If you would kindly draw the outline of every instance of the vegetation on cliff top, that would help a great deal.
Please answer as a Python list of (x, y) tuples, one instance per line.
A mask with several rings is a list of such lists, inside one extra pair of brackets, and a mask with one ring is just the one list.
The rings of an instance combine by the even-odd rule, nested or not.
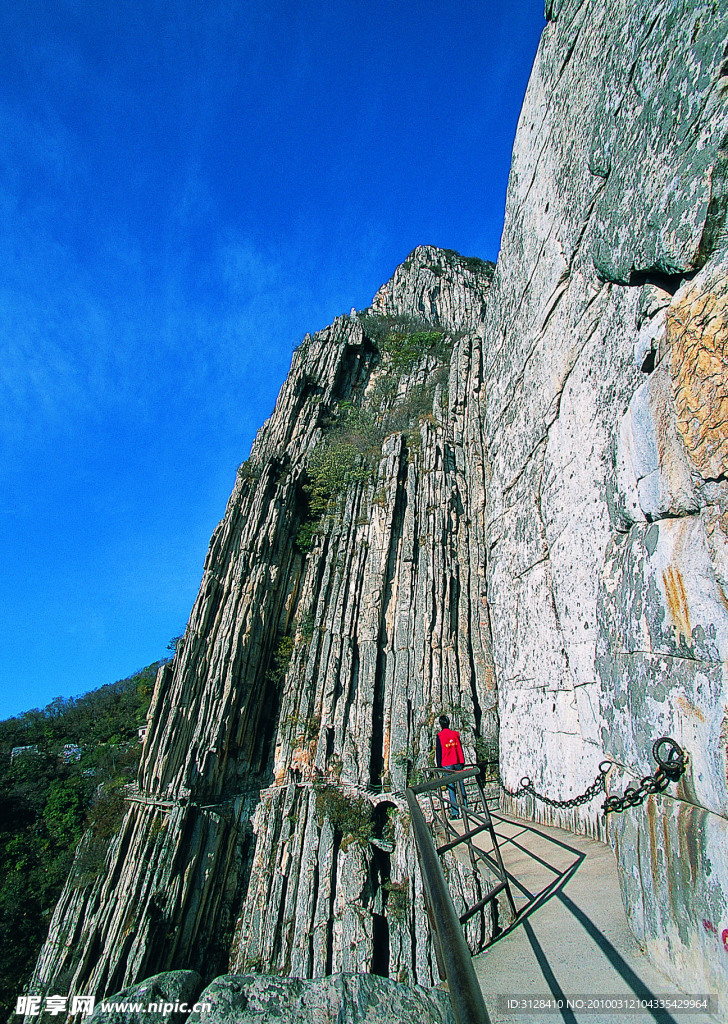
[[(123, 680), (74, 699), (57, 698), (43, 710), (33, 710), (0, 723), (0, 948), (4, 951), (0, 968), (0, 1019), (6, 1019), (14, 1012), (16, 996), (22, 994), (46, 935), (51, 916), (73, 862), (75, 847), (86, 829), (92, 830), (77, 883), (89, 882), (103, 866), (107, 846), (118, 827), (124, 809), (123, 786), (134, 779), (141, 750), (137, 729), (144, 723), (159, 665), (154, 664)], [(26, 751), (11, 758), (12, 748), (29, 747)]]
[(365, 335), (376, 344), (385, 361), (394, 372), (402, 374), (410, 370), (423, 358), (431, 356), (439, 360), (448, 359), (452, 348), (453, 335), (424, 318), (407, 315), (394, 316), (365, 313), (359, 318)]
[[(379, 460), (385, 438), (395, 432), (405, 432), (412, 448), (420, 447), (416, 424), (432, 414), (433, 401), (436, 385), (445, 383), (454, 335), (436, 328), (429, 322), (419, 317), (364, 314), (360, 318), (366, 336), (377, 345), (388, 372), (380, 376), (374, 389), (370, 407), (354, 405), (351, 401), (341, 401), (324, 421), (324, 438), (311, 454), (307, 464), (308, 482), (305, 487), (308, 499), (308, 514), (298, 531), (296, 542), (300, 551), (309, 552), (321, 527), (322, 519), (334, 501), (351, 483), (368, 479)], [(426, 383), (411, 387), (403, 398), (396, 400), (397, 379), (410, 371), (427, 356), (437, 361)]]

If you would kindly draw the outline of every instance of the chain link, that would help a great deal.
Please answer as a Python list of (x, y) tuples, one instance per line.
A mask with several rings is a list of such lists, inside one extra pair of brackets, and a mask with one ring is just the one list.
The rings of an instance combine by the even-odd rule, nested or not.
[(671, 737), (662, 737), (653, 744), (653, 757), (659, 766), (654, 775), (645, 776), (638, 785), (630, 783), (621, 796), (608, 796), (603, 805), (604, 816), (611, 812), (622, 812), (628, 807), (639, 806), (649, 794), (663, 792), (672, 782), (677, 781), (687, 768), (687, 755)]
[[(605, 816), (611, 812), (622, 812), (628, 807), (640, 805), (649, 794), (663, 791), (683, 774), (687, 766), (687, 756), (674, 739), (662, 737), (653, 744), (653, 756), (659, 767), (655, 774), (642, 779), (639, 785), (630, 784), (622, 796), (607, 796), (601, 809)], [(602, 792), (606, 792), (606, 778), (614, 763), (608, 760), (600, 762), (599, 771), (594, 781), (583, 793), (565, 800), (557, 800), (536, 791), (529, 777), (523, 777), (517, 790), (509, 790), (499, 777), (500, 788), (510, 797), (515, 798), (528, 794), (549, 806), (561, 808), (568, 808), (580, 806), (589, 802)]]
[(612, 766), (612, 761), (602, 761), (599, 767), (599, 773), (592, 784), (580, 795), (564, 800), (557, 800), (537, 792), (529, 777), (522, 778), (518, 789), (514, 791), (509, 790), (499, 778), (499, 783), (502, 790), (511, 797), (519, 797), (525, 794), (529, 794), (540, 801), (550, 806), (563, 808), (574, 807), (590, 802), (599, 793), (605, 791), (606, 783), (606, 777)]

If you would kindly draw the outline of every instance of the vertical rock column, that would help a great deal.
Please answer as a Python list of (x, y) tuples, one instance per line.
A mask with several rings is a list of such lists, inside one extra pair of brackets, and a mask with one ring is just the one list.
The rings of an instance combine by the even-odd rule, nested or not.
[(318, 401), (305, 392), (306, 382), (315, 375), (324, 402), (346, 397), (373, 354), (360, 351), (361, 331), (343, 320), (318, 335), (304, 353), (298, 352), (271, 419), (259, 433), (249, 460), (241, 466), (225, 516), (212, 538), (198, 597), (173, 662), (159, 671), (136, 788), (129, 796), (127, 815), (97, 878), (83, 871), (83, 848), (58, 904), (31, 983), (37, 992), (62, 983), (70, 990), (104, 994), (163, 970), (195, 967), (208, 977), (226, 965), (234, 916), (245, 891), (252, 835), (249, 820), (262, 785), (268, 783), (280, 697), (280, 674), (275, 667), (281, 638), (289, 627), (302, 561), (292, 542), (300, 521), (301, 479), (305, 455), (320, 433), (317, 418)]
[[(233, 967), (242, 970), (259, 966), (307, 977), (338, 970), (371, 971), (431, 984), (434, 972), (420, 877), (403, 801), (404, 786), (423, 768), (432, 765), (436, 718), (447, 711), (463, 733), (466, 756), (474, 760), (476, 740), (493, 751), (497, 744), (496, 699), (484, 602), (485, 558), (480, 531), (484, 509), (484, 475), (478, 394), (481, 386), (480, 322), (490, 273), (450, 254), (418, 249), (375, 299), (368, 316), (397, 317), (412, 309), (427, 312), (432, 324), (458, 335), (449, 354), (449, 373), (438, 373), (439, 360), (425, 356), (400, 375), (392, 396), (381, 407), (376, 403), (381, 380), (393, 371), (386, 359), (371, 375), (361, 403), (377, 415), (385, 437), (373, 476), (346, 489), (315, 539), (302, 577), (292, 659), (284, 685), (274, 767), (275, 785), (265, 792), (255, 818), (257, 844), (249, 891), (237, 930)], [(471, 874), (453, 861), (453, 883), (477, 900)], [(473, 927), (474, 949), (489, 937), (489, 924), (483, 935)], [(428, 404), (413, 411), (426, 392)]]
[[(41, 992), (62, 979), (70, 990), (107, 993), (163, 970), (192, 967), (209, 977), (230, 965), (308, 976), (343, 970), (367, 970), (430, 983), (433, 967), (419, 872), (401, 795), (408, 779), (432, 761), (435, 717), (447, 710), (462, 730), (467, 754), (473, 756), (477, 739), (493, 750), (497, 741), (496, 701), (484, 603), (485, 556), (480, 529), (484, 512), (484, 467), (480, 405), (470, 400), (482, 387), (480, 330), (492, 267), (425, 246), (413, 253), (376, 297), (367, 316), (344, 316), (300, 345), (272, 416), (240, 470), (225, 516), (212, 537), (200, 591), (174, 660), (159, 673), (136, 788), (101, 877), (93, 879), (74, 871), (57, 909), (32, 985)], [(374, 446), (316, 523), (311, 522), (309, 462), (348, 409), (373, 426)], [(378, 324), (440, 344), (395, 367), (367, 331)], [(478, 897), (477, 883), (457, 864), (452, 872), (459, 899)], [(489, 936), (487, 916), (470, 928), (474, 948)], [(302, 526), (314, 534), (309, 549), (302, 539)]]

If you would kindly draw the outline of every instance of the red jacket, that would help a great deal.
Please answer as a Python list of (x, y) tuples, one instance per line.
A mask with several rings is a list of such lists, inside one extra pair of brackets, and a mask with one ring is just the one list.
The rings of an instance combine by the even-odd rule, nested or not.
[(461, 745), (459, 733), (451, 729), (447, 728), (440, 731), (437, 736), (437, 763), (438, 767), (448, 767), (464, 764), (464, 757)]

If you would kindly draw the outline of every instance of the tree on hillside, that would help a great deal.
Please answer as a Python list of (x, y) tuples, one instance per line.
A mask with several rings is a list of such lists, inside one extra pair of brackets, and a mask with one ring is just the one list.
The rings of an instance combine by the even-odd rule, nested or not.
[[(6, 1019), (14, 1012), (15, 1000), (31, 973), (48, 929), (49, 921), (72, 864), (77, 843), (88, 828), (91, 832), (90, 855), (83, 867), (87, 878), (103, 868), (106, 850), (125, 812), (124, 786), (135, 778), (141, 748), (136, 731), (145, 721), (159, 662), (126, 679), (75, 698), (56, 698), (45, 708), (30, 711), (0, 723), (0, 948), (3, 952), (0, 974), (0, 1019)], [(39, 753), (11, 759), (12, 747), (38, 745)], [(79, 760), (63, 758), (63, 747), (69, 743), (81, 747)]]

